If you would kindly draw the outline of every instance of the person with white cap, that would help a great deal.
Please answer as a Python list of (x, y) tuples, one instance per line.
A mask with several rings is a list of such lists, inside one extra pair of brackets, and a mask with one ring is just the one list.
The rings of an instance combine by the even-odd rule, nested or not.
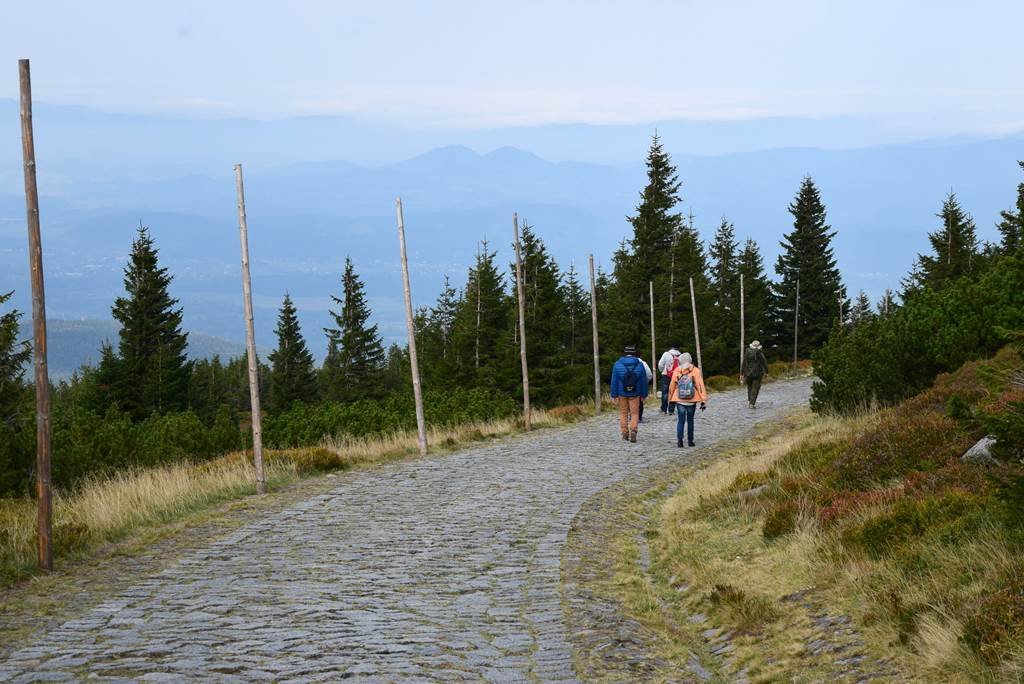
[(747, 387), (748, 406), (751, 410), (755, 408), (762, 381), (768, 370), (768, 365), (760, 341), (754, 340), (744, 352), (741, 368), (741, 380)]

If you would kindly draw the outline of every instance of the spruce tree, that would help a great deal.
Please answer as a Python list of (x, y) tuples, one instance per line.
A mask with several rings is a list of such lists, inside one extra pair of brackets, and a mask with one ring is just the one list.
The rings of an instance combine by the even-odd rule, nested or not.
[(212, 425), (221, 406), (231, 406), (230, 385), (227, 378), (227, 371), (219, 355), (215, 355), (212, 359), (198, 359), (193, 364), (189, 387), (189, 409), (194, 413), (207, 425)]
[(505, 281), (496, 264), (496, 252), (490, 250), (485, 239), (473, 265), (469, 270), (464, 294), (453, 324), (453, 343), (459, 380), (464, 383), (488, 387), (501, 391), (514, 392), (519, 380), (515, 363), (518, 346), (513, 344), (515, 318), (514, 301), (505, 291)]
[(850, 314), (850, 321), (851, 325), (856, 326), (869, 322), (875, 318), (871, 303), (869, 298), (865, 292), (861, 290), (853, 302)]
[(979, 266), (980, 252), (975, 225), (972, 218), (963, 211), (954, 193), (950, 192), (943, 204), (942, 209), (936, 216), (942, 220), (942, 228), (927, 235), (934, 253), (926, 255), (919, 255), (912, 274), (905, 283), (907, 295), (911, 295), (923, 288), (941, 290), (958, 278), (974, 274)]
[[(13, 428), (18, 421), (22, 406), (22, 394), (25, 388), (24, 371), (31, 354), (31, 348), (27, 341), (18, 341), (20, 312), (15, 309), (0, 315), (0, 425), (7, 425)], [(14, 292), (0, 293), (0, 306), (9, 301)]]
[(876, 306), (878, 317), (886, 317), (897, 311), (898, 305), (892, 290), (887, 288), (884, 292), (882, 297), (878, 302)]
[(709, 268), (710, 276), (708, 287), (710, 306), (708, 310), (701, 312), (704, 323), (704, 352), (705, 372), (723, 374), (735, 366), (740, 318), (738, 303), (739, 292), (738, 247), (734, 227), (723, 217), (709, 249)]
[(302, 336), (296, 310), (289, 296), (286, 292), (281, 306), (276, 330), (277, 348), (267, 357), (272, 367), (269, 379), (269, 410), (276, 412), (285, 411), (297, 402), (309, 403), (315, 401), (317, 394), (317, 380), (314, 359)]
[(418, 310), (414, 318), (416, 333), (421, 380), (426, 387), (432, 387), (436, 382), (440, 383), (458, 373), (458, 366), (454, 349), (453, 334), (455, 319), (461, 305), (460, 295), (450, 284), (447, 274), (444, 280), (444, 286), (435, 305), (429, 308), (423, 307)]
[(376, 323), (369, 325), (371, 312), (367, 303), (362, 282), (356, 273), (351, 259), (346, 257), (344, 273), (342, 278), (343, 294), (342, 299), (332, 295), (333, 302), (341, 306), (340, 312), (330, 311), (336, 327), (323, 329), (328, 337), (328, 352), (322, 371), (323, 395), (330, 400), (346, 402), (364, 398), (376, 398), (382, 395), (381, 374), (386, 358)]
[(779, 349), (788, 350), (787, 357), (792, 354), (794, 322), (794, 310), (798, 279), (800, 285), (799, 324), (799, 354), (805, 358), (827, 340), (831, 330), (841, 318), (839, 302), (843, 289), (831, 242), (836, 234), (826, 222), (826, 212), (817, 187), (809, 176), (804, 178), (799, 191), (789, 210), (794, 219), (793, 230), (786, 235), (780, 244), (783, 250), (778, 258), (775, 269), (780, 279), (775, 288), (775, 343)]
[(738, 257), (737, 276), (743, 274), (745, 341), (749, 343), (755, 340), (762, 341), (767, 354), (772, 354), (768, 333), (771, 327), (771, 314), (773, 304), (771, 283), (765, 272), (763, 258), (756, 242), (748, 237)]
[[(175, 308), (178, 301), (170, 296), (168, 288), (173, 279), (167, 269), (159, 266), (158, 253), (148, 228), (140, 225), (124, 274), (126, 296), (117, 298), (112, 308), (113, 317), (121, 324), (117, 357), (107, 357), (101, 362), (101, 372), (113, 378), (113, 397), (121, 409), (138, 421), (154, 413), (158, 414), (184, 409), (187, 403), (191, 366), (186, 357), (187, 334), (181, 331), (182, 308)], [(102, 368), (103, 363), (114, 363), (114, 368)]]
[[(1024, 183), (1019, 183), (1017, 190), (1016, 210), (1006, 210), (1001, 212), (1001, 220), (998, 226), (1001, 236), (1001, 242), (999, 248), (1000, 254), (1014, 254), (1024, 246)], [(1024, 170), (1024, 161), (1018, 161), (1019, 166)]]
[[(592, 327), (589, 292), (585, 289), (575, 268), (574, 263), (570, 263), (570, 267), (563, 280), (561, 297), (565, 304), (567, 321), (566, 335), (564, 343), (570, 368), (574, 369), (585, 366), (588, 373), (592, 362)], [(577, 391), (574, 396), (583, 396), (589, 388), (584, 384), (583, 391)]]

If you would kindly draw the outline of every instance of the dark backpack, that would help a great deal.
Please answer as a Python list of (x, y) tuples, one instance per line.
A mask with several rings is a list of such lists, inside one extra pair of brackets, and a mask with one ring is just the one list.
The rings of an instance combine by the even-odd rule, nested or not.
[(745, 364), (746, 376), (755, 378), (763, 376), (763, 369), (760, 360), (760, 354), (758, 349), (748, 348), (745, 351)]
[(623, 388), (625, 392), (635, 392), (639, 381), (636, 370), (640, 365), (639, 360), (634, 360), (633, 366), (626, 366), (626, 372), (623, 378)]
[(679, 378), (677, 382), (677, 397), (681, 400), (692, 400), (696, 394), (695, 385), (692, 373), (683, 373)]

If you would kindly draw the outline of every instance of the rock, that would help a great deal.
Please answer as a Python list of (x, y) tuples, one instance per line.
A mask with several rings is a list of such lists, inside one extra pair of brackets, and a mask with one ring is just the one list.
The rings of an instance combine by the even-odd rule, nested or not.
[(768, 489), (768, 485), (761, 485), (739, 493), (738, 496), (740, 500), (747, 500), (756, 498), (765, 493)]
[(998, 461), (992, 456), (991, 451), (992, 447), (996, 444), (996, 439), (991, 436), (986, 436), (981, 439), (974, 445), (962, 456), (960, 460), (981, 465), (997, 465)]

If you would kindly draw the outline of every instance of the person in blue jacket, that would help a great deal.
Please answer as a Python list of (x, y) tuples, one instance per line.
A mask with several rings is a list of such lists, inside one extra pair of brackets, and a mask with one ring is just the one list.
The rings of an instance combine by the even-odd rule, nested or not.
[(613, 365), (610, 382), (612, 399), (619, 404), (619, 412), (620, 432), (623, 440), (636, 442), (640, 415), (640, 405), (648, 395), (648, 379), (644, 364), (637, 356), (635, 345), (627, 345), (622, 356)]

